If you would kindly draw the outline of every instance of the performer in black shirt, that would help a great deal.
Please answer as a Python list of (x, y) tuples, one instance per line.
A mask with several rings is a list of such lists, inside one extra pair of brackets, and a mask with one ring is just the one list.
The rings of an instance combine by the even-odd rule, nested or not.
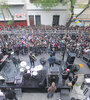
[(31, 65), (32, 66), (34, 67), (35, 66), (35, 62), (36, 58), (35, 57), (32, 53), (31, 51), (29, 56)]

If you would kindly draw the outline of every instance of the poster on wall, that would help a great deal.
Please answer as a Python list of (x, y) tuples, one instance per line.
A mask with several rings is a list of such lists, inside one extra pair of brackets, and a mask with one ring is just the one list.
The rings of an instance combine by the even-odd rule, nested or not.
[(16, 14), (16, 18), (25, 18), (25, 14)]

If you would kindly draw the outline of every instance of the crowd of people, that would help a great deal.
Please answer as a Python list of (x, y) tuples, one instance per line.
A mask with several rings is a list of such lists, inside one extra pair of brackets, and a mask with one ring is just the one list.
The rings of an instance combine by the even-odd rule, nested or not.
[[(40, 51), (45, 51), (46, 49), (51, 50), (53, 46), (57, 52), (57, 50), (61, 50), (65, 49), (69, 52), (74, 52), (78, 55), (81, 55), (82, 53), (90, 51), (90, 43), (89, 45), (90, 39), (90, 27), (83, 27), (85, 28), (77, 27), (79, 28), (75, 27), (76, 28), (72, 27), (71, 27), (72, 31), (73, 30), (79, 29), (79, 33), (73, 34), (75, 33), (69, 33), (71, 34), (67, 33), (59, 33), (54, 31), (53, 33), (49, 33), (43, 32), (45, 33), (37, 32), (39, 33), (34, 33), (34, 30), (33, 33), (28, 33), (12, 34), (14, 33), (10, 34), (0, 34), (0, 45), (1, 51), (5, 54), (9, 49), (9, 51), (12, 50), (18, 55), (20, 54), (18, 53), (27, 54), (29, 49), (31, 51), (32, 51), (37, 54), (38, 53), (42, 52)], [(61, 30), (66, 28), (64, 26), (61, 26), (57, 27), (47, 27), (46, 29), (48, 30), (49, 28), (53, 30), (54, 28), (54, 30), (61, 29)], [(24, 30), (27, 28), (22, 28), (22, 30)], [(34, 29), (39, 30), (36, 28), (36, 27), (32, 29)], [(28, 31), (30, 28), (32, 27), (28, 28)], [(83, 28), (83, 32), (82, 34), (82, 30)], [(42, 31), (44, 29), (43, 27)], [(16, 29), (18, 29), (17, 27)]]

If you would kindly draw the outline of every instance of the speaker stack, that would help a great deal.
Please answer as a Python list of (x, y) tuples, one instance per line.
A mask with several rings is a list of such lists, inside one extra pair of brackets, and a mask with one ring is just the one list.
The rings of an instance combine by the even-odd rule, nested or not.
[(59, 68), (59, 67), (50, 67), (50, 69), (48, 69), (48, 82), (51, 86), (52, 82), (55, 82), (56, 86), (58, 83), (60, 73)]
[[(71, 67), (74, 63), (74, 62), (76, 55), (75, 53), (69, 53), (69, 54), (66, 61), (66, 66), (69, 67)], [(69, 69), (70, 69), (71, 68), (69, 68)]]

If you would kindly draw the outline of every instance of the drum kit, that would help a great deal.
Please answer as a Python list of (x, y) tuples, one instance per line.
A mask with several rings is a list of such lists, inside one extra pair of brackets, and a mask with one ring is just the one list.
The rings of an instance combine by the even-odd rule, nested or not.
[(25, 61), (22, 61), (20, 64), (20, 72), (23, 73), (24, 73), (25, 70), (27, 70), (27, 73), (31, 73), (33, 76), (37, 76), (38, 75), (38, 71), (42, 70), (43, 68), (43, 66), (41, 65), (36, 66), (33, 68), (30, 67), (30, 65), (29, 67)]

